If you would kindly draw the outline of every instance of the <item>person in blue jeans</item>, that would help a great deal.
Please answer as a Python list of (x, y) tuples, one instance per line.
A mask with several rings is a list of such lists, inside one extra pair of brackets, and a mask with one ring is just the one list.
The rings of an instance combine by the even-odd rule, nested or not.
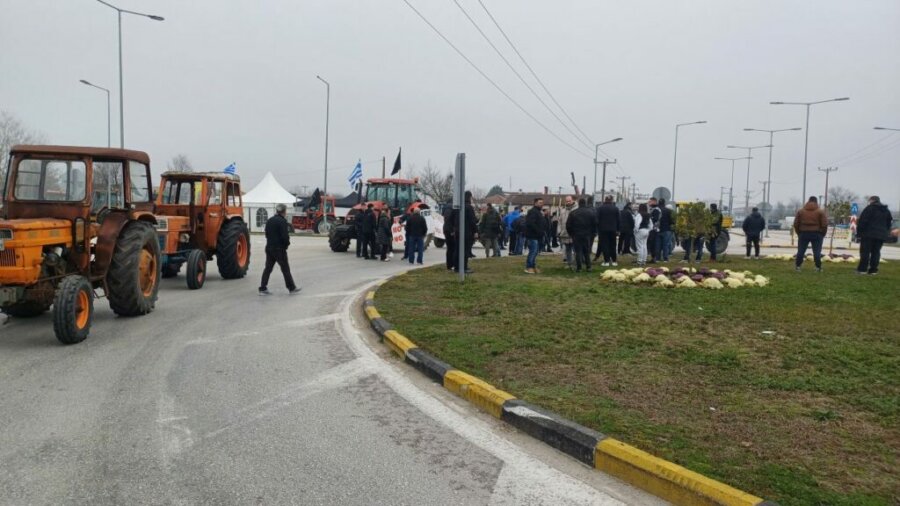
[(544, 220), (542, 210), (544, 202), (542, 198), (535, 198), (533, 207), (528, 212), (525, 218), (525, 224), (524, 237), (528, 250), (525, 272), (529, 274), (536, 274), (540, 272), (537, 267), (536, 262), (537, 257), (540, 250), (540, 241), (544, 234)]
[(811, 196), (803, 207), (797, 212), (794, 222), (794, 229), (798, 235), (798, 250), (795, 261), (795, 270), (800, 271), (806, 254), (807, 246), (811, 244), (817, 273), (822, 271), (821, 256), (822, 247), (828, 224), (827, 216), (824, 210), (819, 207), (817, 197)]
[(672, 249), (671, 243), (674, 241), (673, 224), (673, 214), (671, 209), (667, 208), (665, 199), (658, 199), (659, 218), (657, 223), (658, 233), (656, 244), (656, 248), (652, 255), (655, 260), (659, 261), (668, 262)]
[(427, 223), (425, 219), (421, 214), (419, 208), (415, 208), (405, 222), (405, 230), (408, 247), (408, 260), (410, 264), (414, 264), (414, 259), (417, 264), (423, 265), (424, 244), (424, 240), (427, 234)]

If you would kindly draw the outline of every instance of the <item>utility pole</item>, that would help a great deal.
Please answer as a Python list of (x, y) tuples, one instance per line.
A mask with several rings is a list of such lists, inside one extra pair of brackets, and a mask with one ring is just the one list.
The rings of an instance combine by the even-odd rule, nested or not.
[(823, 169), (819, 166), (818, 170), (826, 174), (826, 180), (825, 187), (824, 202), (823, 206), (827, 209), (828, 199), (829, 177), (831, 172), (837, 171), (839, 167), (830, 167)]
[[(727, 187), (720, 187), (719, 206), (720, 211), (722, 210), (723, 206), (723, 194), (726, 192), (724, 191), (730, 189)], [(730, 214), (730, 210), (729, 208), (729, 212)]]
[(386, 158), (384, 155), (382, 158), (382, 179), (386, 178)]
[(631, 200), (634, 201), (637, 194), (636, 183), (632, 183), (631, 185), (631, 189), (630, 196)]
[(624, 201), (627, 200), (626, 195), (626, 191), (625, 180), (631, 179), (631, 177), (627, 176), (620, 176), (615, 178), (621, 181), (620, 185), (621, 189), (622, 200)]
[(764, 212), (766, 217), (768, 216), (769, 212), (769, 204), (767, 200), (765, 200), (767, 195), (767, 190), (769, 182), (767, 180), (765, 181), (759, 181), (760, 184), (762, 184), (763, 190), (762, 196), (764, 200)]
[(609, 164), (617, 164), (617, 159), (611, 160), (606, 159), (598, 163), (603, 165), (602, 174), (601, 199), (605, 199), (606, 172), (607, 166)]

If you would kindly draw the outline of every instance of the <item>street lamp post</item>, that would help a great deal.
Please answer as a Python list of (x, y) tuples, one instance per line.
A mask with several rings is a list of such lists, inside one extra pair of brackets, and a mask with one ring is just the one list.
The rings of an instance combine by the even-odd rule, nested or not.
[(326, 85), (326, 118), (325, 141), (324, 181), (323, 194), (327, 195), (328, 150), (329, 134), (330, 106), (330, 83), (318, 75), (316, 77)]
[[(889, 131), (900, 132), (900, 129), (896, 128), (881, 127), (877, 126), (873, 128), (876, 130), (880, 130)], [(898, 205), (898, 208), (900, 208), (900, 205)]]
[[(772, 163), (773, 141), (774, 133), (780, 132), (801, 130), (800, 126), (793, 128), (772, 130), (748, 128), (744, 128), (744, 131), (769, 132), (770, 136), (769, 159), (768, 173), (766, 187), (766, 195), (764, 195), (765, 202), (768, 208), (764, 209), (766, 222), (768, 224), (768, 217), (771, 206), (771, 198), (772, 180), (771, 176), (772, 172)], [(768, 238), (768, 225), (765, 229), (765, 237)]]
[(108, 146), (106, 147), (111, 147), (111, 123), (110, 100), (110, 90), (100, 86), (91, 83), (86, 80), (82, 79), (79, 81), (84, 84), (101, 90), (106, 92), (107, 98), (107, 128)]
[(807, 169), (808, 151), (809, 124), (810, 110), (810, 106), (824, 103), (849, 100), (849, 97), (843, 97), (841, 98), (837, 98), (813, 102), (782, 102), (780, 101), (770, 102), (771, 105), (802, 105), (806, 107), (806, 116), (805, 139), (804, 156), (803, 179), (801, 202), (804, 202), (807, 197), (806, 194)]
[(100, 3), (117, 11), (118, 17), (118, 47), (119, 69), (119, 95), (120, 127), (120, 148), (124, 148), (124, 110), (123, 73), (122, 38), (122, 15), (123, 13), (146, 17), (153, 20), (160, 21), (164, 21), (163, 17), (119, 8), (103, 0), (96, 0)]
[(735, 161), (751, 157), (728, 158), (720, 157), (716, 157), (713, 159), (720, 160), (724, 160), (731, 161), (731, 180), (729, 188), (729, 213), (732, 217), (734, 216), (733, 209), (733, 185), (734, 181)]
[(675, 128), (675, 143), (673, 159), (673, 178), (671, 194), (671, 199), (674, 204), (675, 201), (675, 189), (676, 175), (677, 157), (678, 135), (678, 129), (682, 126), (692, 125), (699, 124), (704, 124), (708, 122), (705, 120), (700, 121), (685, 123), (677, 124)]
[(749, 213), (750, 207), (750, 161), (752, 158), (752, 150), (769, 147), (771, 145), (751, 146), (742, 146), (728, 145), (727, 148), (738, 149), (748, 149), (747, 162), (747, 176), (745, 198), (745, 208), (744, 212), (745, 216)]
[[(620, 137), (601, 143), (595, 145), (594, 170), (594, 178), (593, 187), (592, 198), (596, 195), (597, 185), (597, 166), (600, 162), (598, 160), (598, 155), (599, 147), (603, 145), (624, 140)], [(602, 181), (604, 181), (603, 186), (605, 191), (605, 173), (606, 163), (604, 163), (604, 171)]]

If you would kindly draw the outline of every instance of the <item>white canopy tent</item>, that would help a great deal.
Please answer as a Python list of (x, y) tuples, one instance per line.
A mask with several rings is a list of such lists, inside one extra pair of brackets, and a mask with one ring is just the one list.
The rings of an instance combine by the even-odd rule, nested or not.
[(295, 201), (295, 196), (286, 190), (274, 177), (269, 171), (260, 182), (254, 188), (243, 195), (242, 200), (244, 211), (244, 218), (251, 231), (263, 231), (268, 218), (274, 215), (276, 204), (285, 204), (290, 209)]

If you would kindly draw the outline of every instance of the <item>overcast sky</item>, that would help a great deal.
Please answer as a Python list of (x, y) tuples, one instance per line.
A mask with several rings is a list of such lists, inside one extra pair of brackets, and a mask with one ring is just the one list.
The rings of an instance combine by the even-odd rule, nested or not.
[[(447, 45), (401, 0), (356, 1), (340, 0), (117, 0), (120, 7), (164, 16), (163, 23), (127, 14), (123, 19), (126, 147), (148, 151), (158, 174), (175, 153), (188, 154), (196, 169), (219, 170), (235, 161), (248, 189), (270, 170), (285, 187), (323, 185), (325, 87), (316, 74), (331, 82), (331, 112), (329, 189), (347, 192), (346, 177), (359, 158), (367, 177), (380, 175), (382, 155), (391, 163), (402, 145), (404, 166), (431, 162), (449, 169), (457, 152), (467, 153), (469, 181), (478, 186), (533, 190), (546, 186), (570, 188), (570, 171), (593, 187), (593, 151), (567, 131), (528, 91), (477, 32), (452, 0), (409, 0), (415, 7), (522, 107), (574, 148), (562, 143), (518, 109)], [(805, 126), (805, 106), (770, 106), (769, 101), (812, 101), (849, 96), (851, 101), (821, 104), (811, 108), (808, 193), (822, 194), (825, 179), (816, 167), (839, 166), (831, 181), (862, 194), (878, 193), (896, 209), (900, 197), (900, 133), (873, 131), (873, 126), (900, 127), (900, 4), (897, 0), (817, 1), (567, 1), (482, 0), (526, 60), (593, 143), (623, 136), (623, 141), (600, 148), (622, 163), (610, 167), (607, 177), (630, 176), (641, 192), (671, 184), (675, 124), (703, 120), (709, 123), (679, 129), (677, 196), (714, 200), (730, 182), (731, 163), (712, 159), (747, 155), (726, 145), (767, 145), (769, 134), (744, 132), (742, 128), (775, 129)], [(0, 105), (58, 144), (106, 145), (105, 94), (77, 82), (82, 78), (112, 89), (113, 145), (118, 143), (117, 29), (115, 11), (92, 0), (0, 0)], [(804, 135), (803, 131), (775, 134), (772, 202), (801, 196)], [(458, 1), (535, 89), (541, 91), (476, 0)], [(749, 180), (758, 201), (768, 164), (768, 152), (756, 150)], [(747, 166), (739, 162), (734, 184), (736, 205), (743, 202)]]

